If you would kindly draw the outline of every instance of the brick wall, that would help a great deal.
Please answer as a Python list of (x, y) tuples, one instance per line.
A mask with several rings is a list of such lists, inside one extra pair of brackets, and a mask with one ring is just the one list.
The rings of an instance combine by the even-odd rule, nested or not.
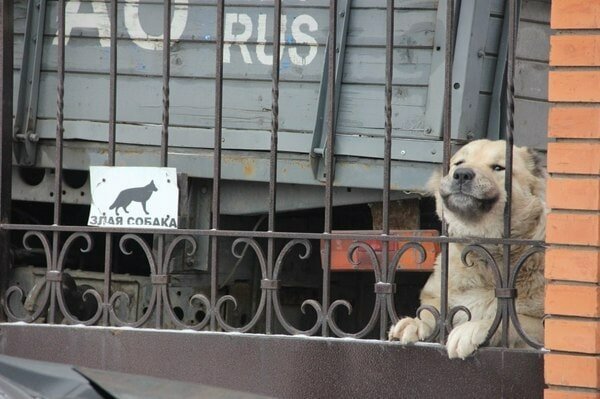
[(572, 398), (577, 399), (600, 398), (600, 0), (552, 0), (552, 28), (549, 85), (549, 99), (553, 104), (549, 118), (549, 137), (556, 140), (548, 145), (548, 168), (550, 175), (547, 192), (550, 213), (547, 219), (547, 241), (550, 245), (546, 255), (546, 276), (549, 281), (546, 293), (546, 313), (550, 315), (546, 321), (545, 334), (545, 347), (551, 351), (545, 358), (545, 376), (548, 387), (544, 395), (548, 399)]

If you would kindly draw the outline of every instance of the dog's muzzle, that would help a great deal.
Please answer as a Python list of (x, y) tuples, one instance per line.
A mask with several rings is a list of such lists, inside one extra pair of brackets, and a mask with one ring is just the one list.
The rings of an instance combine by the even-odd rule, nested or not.
[(482, 185), (477, 183), (477, 175), (476, 171), (470, 168), (462, 167), (455, 170), (452, 175), (445, 178), (446, 182), (440, 190), (440, 193), (447, 209), (466, 220), (477, 220), (484, 214), (490, 211), (498, 200), (498, 193), (494, 190), (482, 190)]

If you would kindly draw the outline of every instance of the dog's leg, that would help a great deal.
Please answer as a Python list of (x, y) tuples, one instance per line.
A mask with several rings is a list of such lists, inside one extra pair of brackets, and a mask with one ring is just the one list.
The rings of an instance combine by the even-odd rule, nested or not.
[[(486, 337), (492, 324), (492, 319), (485, 319), (466, 322), (456, 327), (450, 332), (447, 343), (448, 354), (450, 358), (459, 358), (463, 359), (475, 352), (477, 348), (483, 344)], [(525, 315), (517, 314), (522, 328), (530, 339), (538, 342), (543, 343), (543, 323), (541, 319)], [(528, 348), (529, 346), (519, 335), (511, 322), (509, 333), (509, 347)], [(490, 345), (494, 346), (499, 344), (501, 339), (501, 326), (499, 326), (490, 339)]]
[(119, 207), (115, 208), (115, 210), (116, 216), (120, 216), (118, 212)]
[[(402, 344), (410, 344), (419, 341), (423, 341), (427, 339), (435, 329), (436, 321), (433, 315), (426, 310), (421, 313), (420, 318), (413, 318), (407, 317), (400, 320), (390, 329), (388, 336), (389, 340), (397, 340)], [(421, 304), (432, 306), (439, 310), (440, 304), (439, 298), (435, 297), (430, 297), (426, 298), (421, 298)]]
[[(475, 352), (478, 347), (483, 344), (491, 326), (493, 321), (492, 319), (480, 319), (482, 320), (469, 321), (459, 325), (452, 330), (449, 335), (446, 346), (450, 358), (459, 358), (463, 359)], [(499, 339), (499, 335), (497, 331), (490, 340), (492, 344)]]
[(146, 209), (146, 202), (143, 202), (141, 203), (144, 211), (147, 216), (149, 213)]

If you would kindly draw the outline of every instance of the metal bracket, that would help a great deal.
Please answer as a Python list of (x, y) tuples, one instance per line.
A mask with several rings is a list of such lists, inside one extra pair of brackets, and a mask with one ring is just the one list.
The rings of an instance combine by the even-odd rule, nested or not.
[[(324, 168), (327, 144), (327, 138), (325, 132), (327, 128), (327, 120), (326, 116), (329, 110), (327, 106), (328, 86), (328, 70), (329, 64), (327, 54), (329, 50), (329, 44), (325, 48), (325, 53), (323, 65), (323, 72), (321, 77), (318, 101), (317, 112), (310, 153), (310, 161), (315, 179), (323, 181), (326, 179)], [(347, 33), (349, 24), (351, 5), (351, 0), (341, 0), (339, 3), (339, 12), (337, 18), (337, 26), (336, 49), (335, 88), (334, 133), (336, 129), (339, 106), (339, 101), (341, 89)]]
[[(431, 67), (429, 75), (428, 91), (425, 115), (425, 133), (424, 137), (437, 140), (441, 139), (443, 131), (442, 123), (444, 106), (445, 74), (446, 31), (446, 14), (449, 0), (439, 1), (437, 10), (434, 40)], [(461, 5), (462, 1), (454, 1), (454, 38), (453, 42), (456, 49), (456, 36), (458, 29)]]
[[(501, 39), (498, 52), (496, 68), (494, 79), (494, 83), (490, 105), (487, 132), (487, 138), (492, 139), (500, 139), (505, 128), (506, 77), (507, 62), (508, 54), (508, 20), (507, 16), (509, 11), (509, 2), (507, 1), (504, 8), (504, 15)], [(518, 4), (517, 11), (519, 14), (518, 18), (520, 19), (520, 12), (522, 4), (522, 0), (517, 0)], [(518, 23), (517, 25), (517, 33), (518, 31)]]
[(35, 165), (37, 145), (39, 138), (36, 132), (37, 113), (38, 103), (44, 31), (46, 8), (46, 0), (29, 0), (27, 12), (23, 54), (14, 127), (14, 140), (17, 144), (15, 148), (15, 156), (18, 163), (25, 166)]
[(463, 140), (470, 140), (476, 138), (481, 138), (486, 135), (479, 126), (479, 116), (478, 109), (481, 98), (480, 92), (483, 75), (485, 56), (485, 49), (491, 9), (492, 0), (461, 0), (456, 32), (452, 80), (452, 139)]

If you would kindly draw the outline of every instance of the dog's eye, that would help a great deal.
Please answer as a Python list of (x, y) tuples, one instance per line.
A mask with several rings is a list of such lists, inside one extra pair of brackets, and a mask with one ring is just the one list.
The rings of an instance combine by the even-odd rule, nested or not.
[(505, 169), (506, 168), (500, 165), (496, 164), (494, 165), (492, 165), (491, 168), (495, 171), (504, 171)]
[(455, 161), (454, 166), (458, 166), (464, 163), (465, 161), (463, 160), (461, 160), (456, 162)]

